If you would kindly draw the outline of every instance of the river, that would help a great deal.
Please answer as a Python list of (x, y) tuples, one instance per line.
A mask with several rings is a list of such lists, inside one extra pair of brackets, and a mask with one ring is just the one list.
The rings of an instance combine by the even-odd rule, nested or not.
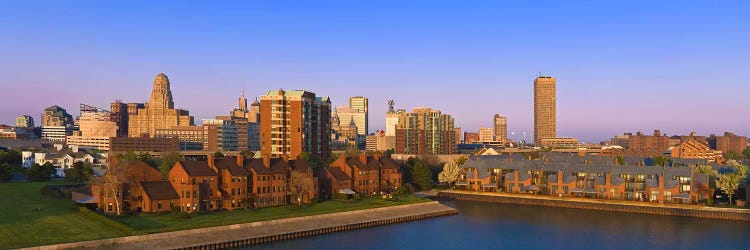
[(487, 203), (464, 201), (442, 201), (448, 205), (453, 206), (461, 210), (459, 215), (442, 217), (406, 223), (357, 230), (271, 243), (247, 249), (372, 249), (376, 250), (395, 249), (597, 249), (750, 249), (750, 223), (731, 221), (609, 212)]

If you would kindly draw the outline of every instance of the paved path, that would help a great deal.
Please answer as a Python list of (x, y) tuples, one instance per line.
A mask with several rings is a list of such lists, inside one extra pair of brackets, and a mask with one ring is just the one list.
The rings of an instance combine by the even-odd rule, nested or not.
[(267, 221), (199, 229), (118, 238), (38, 247), (33, 249), (94, 248), (133, 249), (158, 249), (177, 248), (217, 242), (221, 242), (294, 232), (354, 224), (365, 222), (450, 211), (456, 210), (434, 201), (413, 204), (336, 213), (283, 219)]

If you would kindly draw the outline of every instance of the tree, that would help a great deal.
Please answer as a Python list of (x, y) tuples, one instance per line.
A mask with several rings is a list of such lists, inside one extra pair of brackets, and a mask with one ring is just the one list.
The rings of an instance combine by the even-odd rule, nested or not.
[(214, 158), (217, 159), (222, 159), (226, 156), (220, 151), (216, 151), (214, 154)]
[(324, 163), (322, 159), (320, 157), (312, 155), (308, 152), (304, 152), (300, 154), (300, 159), (304, 160), (313, 170), (317, 174), (319, 170), (323, 168)]
[(159, 161), (148, 153), (144, 152), (143, 152), (139, 154), (138, 153), (137, 159), (145, 163), (158, 170), (160, 165)]
[(78, 183), (88, 182), (89, 178), (94, 175), (92, 167), (90, 163), (79, 162), (75, 162), (72, 167), (64, 170), (65, 176), (65, 180)]
[(655, 166), (666, 166), (668, 163), (669, 162), (669, 158), (664, 156), (658, 156), (653, 158), (654, 163), (652, 164)]
[(395, 149), (391, 148), (392, 149), (389, 149), (383, 152), (384, 157), (391, 158), (391, 155), (395, 153)]
[(127, 176), (127, 172), (129, 168), (133, 162), (133, 160), (125, 160), (121, 158), (108, 166), (107, 172), (103, 176), (92, 179), (91, 183), (95, 185), (100, 185), (102, 189), (107, 190), (108, 194), (104, 197), (113, 197), (115, 202), (116, 215), (121, 215), (120, 193), (120, 189), (122, 185), (126, 180)]
[(617, 155), (615, 158), (615, 159), (617, 163), (617, 165), (626, 165), (626, 160), (625, 162), (624, 156), (620, 155)]
[(182, 156), (178, 152), (174, 151), (169, 151), (171, 152), (167, 152), (163, 155), (161, 163), (159, 167), (160, 172), (163, 174), (164, 178), (168, 176), (171, 169), (178, 161), (182, 160)]
[(412, 170), (413, 184), (417, 186), (421, 190), (428, 190), (432, 188), (432, 174), (430, 170), (428, 165), (423, 160), (417, 159)]
[(37, 164), (33, 164), (27, 171), (26, 175), (30, 181), (49, 181), (56, 170), (54, 165), (49, 162), (47, 162), (42, 165)]
[(725, 156), (726, 159), (735, 160), (741, 160), (744, 156), (744, 155), (734, 151), (730, 151), (726, 153)]
[(453, 183), (457, 181), (459, 177), (459, 173), (460, 169), (463, 164), (464, 163), (460, 163), (466, 161), (462, 161), (463, 157), (454, 161), (449, 161), (443, 166), (443, 170), (439, 174), (438, 178), (440, 182), (448, 183), (449, 185), (453, 185)]
[(2, 154), (2, 158), (0, 159), (0, 163), (4, 162), (12, 166), (15, 165), (21, 165), (22, 161), (22, 157), (20, 152), (15, 150), (10, 150), (6, 153)]
[(361, 154), (361, 150), (360, 149), (355, 146), (357, 145), (353, 145), (346, 148), (345, 155), (348, 156), (357, 156)]
[(12, 180), (13, 176), (12, 173), (12, 169), (8, 163), (0, 163), (0, 182), (7, 182), (11, 180)]
[(240, 153), (240, 155), (246, 158), (250, 158), (254, 157), (255, 153), (249, 150), (242, 150)]
[(750, 147), (748, 147), (743, 151), (743, 155), (745, 159), (750, 159)]
[(721, 190), (728, 196), (730, 205), (732, 204), (733, 196), (739, 187), (746, 181), (748, 168), (734, 160), (730, 160), (726, 162), (729, 166), (729, 170), (724, 173), (719, 173), (717, 177), (716, 182), (717, 187)]

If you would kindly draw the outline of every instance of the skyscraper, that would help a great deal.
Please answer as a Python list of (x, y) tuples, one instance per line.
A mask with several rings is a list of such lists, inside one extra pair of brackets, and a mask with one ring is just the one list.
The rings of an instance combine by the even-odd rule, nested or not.
[[(133, 104), (135, 105), (128, 104), (129, 119), (128, 124), (128, 136), (133, 137), (139, 137), (143, 135), (154, 136), (156, 129), (165, 128), (169, 128), (173, 126), (188, 126), (193, 125), (193, 119), (186, 110), (176, 109), (174, 107), (170, 85), (170, 81), (164, 73), (160, 73), (154, 79), (152, 92), (149, 102), (143, 105)], [(131, 111), (129, 106), (141, 106), (142, 108), (135, 108)]]
[(454, 154), (456, 150), (454, 119), (450, 115), (441, 113), (440, 111), (425, 107), (414, 108), (412, 112), (405, 113), (401, 113), (396, 130), (396, 153), (401, 154), (414, 154), (418, 155), (431, 154)]
[(358, 134), (363, 136), (369, 134), (369, 123), (368, 98), (361, 96), (349, 97), (349, 105), (351, 109), (359, 114), (352, 116), (358, 128)]
[(269, 91), (266, 95), (261, 96), (260, 105), (260, 121), (261, 154), (276, 158), (285, 158), (294, 159), (303, 152), (307, 152), (312, 155), (326, 160), (330, 157), (329, 153), (331, 110), (330, 99), (326, 97), (319, 97), (314, 93), (300, 90), (285, 91), (281, 90)]
[(493, 123), (494, 127), (494, 133), (495, 141), (506, 142), (507, 140), (507, 117), (503, 116), (499, 114), (495, 114)]
[(539, 76), (534, 81), (534, 141), (537, 146), (542, 145), (542, 138), (556, 138), (556, 82), (555, 78), (548, 76)]

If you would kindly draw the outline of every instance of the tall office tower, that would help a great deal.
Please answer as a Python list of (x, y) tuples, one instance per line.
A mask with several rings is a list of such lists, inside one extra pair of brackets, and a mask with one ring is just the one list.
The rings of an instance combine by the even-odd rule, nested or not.
[(167, 128), (174, 126), (188, 126), (193, 125), (193, 117), (190, 116), (188, 111), (174, 108), (170, 85), (170, 81), (164, 73), (160, 73), (155, 78), (153, 84), (153, 88), (149, 102), (144, 105), (135, 104), (135, 106), (142, 106), (142, 108), (135, 108), (131, 111), (129, 106), (128, 136), (133, 137), (139, 137), (145, 135), (154, 136), (156, 129)]
[(454, 154), (456, 150), (454, 119), (449, 114), (443, 114), (439, 111), (424, 107), (414, 108), (412, 112), (407, 112), (401, 113), (396, 130), (396, 153), (401, 154), (414, 154), (418, 155), (431, 154), (439, 155), (446, 154)]
[(534, 81), (534, 141), (537, 146), (542, 145), (542, 139), (547, 138), (556, 138), (556, 82), (555, 78), (548, 76), (539, 76)]
[(33, 128), (34, 126), (34, 121), (33, 117), (26, 115), (19, 115), (16, 119), (16, 127)]
[(507, 117), (503, 116), (499, 114), (495, 114), (494, 117), (494, 133), (495, 141), (506, 142), (507, 140)]
[(294, 90), (286, 91), (281, 90), (270, 91), (260, 98), (260, 124), (261, 154), (276, 158), (283, 158), (294, 159), (303, 152), (307, 152), (312, 155), (320, 157), (326, 161), (330, 156), (331, 101), (328, 97), (317, 97), (315, 93), (301, 90)]
[(80, 148), (102, 150), (106, 151), (109, 150), (110, 142), (110, 137), (117, 137), (117, 122), (113, 121), (113, 114), (109, 111), (84, 104), (80, 104), (80, 110), (81, 114), (79, 118), (79, 130), (73, 132), (73, 135), (67, 136), (67, 144), (72, 145), (76, 145)]
[(369, 134), (369, 123), (368, 98), (361, 96), (349, 97), (349, 105), (351, 109), (358, 113), (358, 114), (352, 117), (354, 120), (358, 128), (358, 134), (364, 136)]

